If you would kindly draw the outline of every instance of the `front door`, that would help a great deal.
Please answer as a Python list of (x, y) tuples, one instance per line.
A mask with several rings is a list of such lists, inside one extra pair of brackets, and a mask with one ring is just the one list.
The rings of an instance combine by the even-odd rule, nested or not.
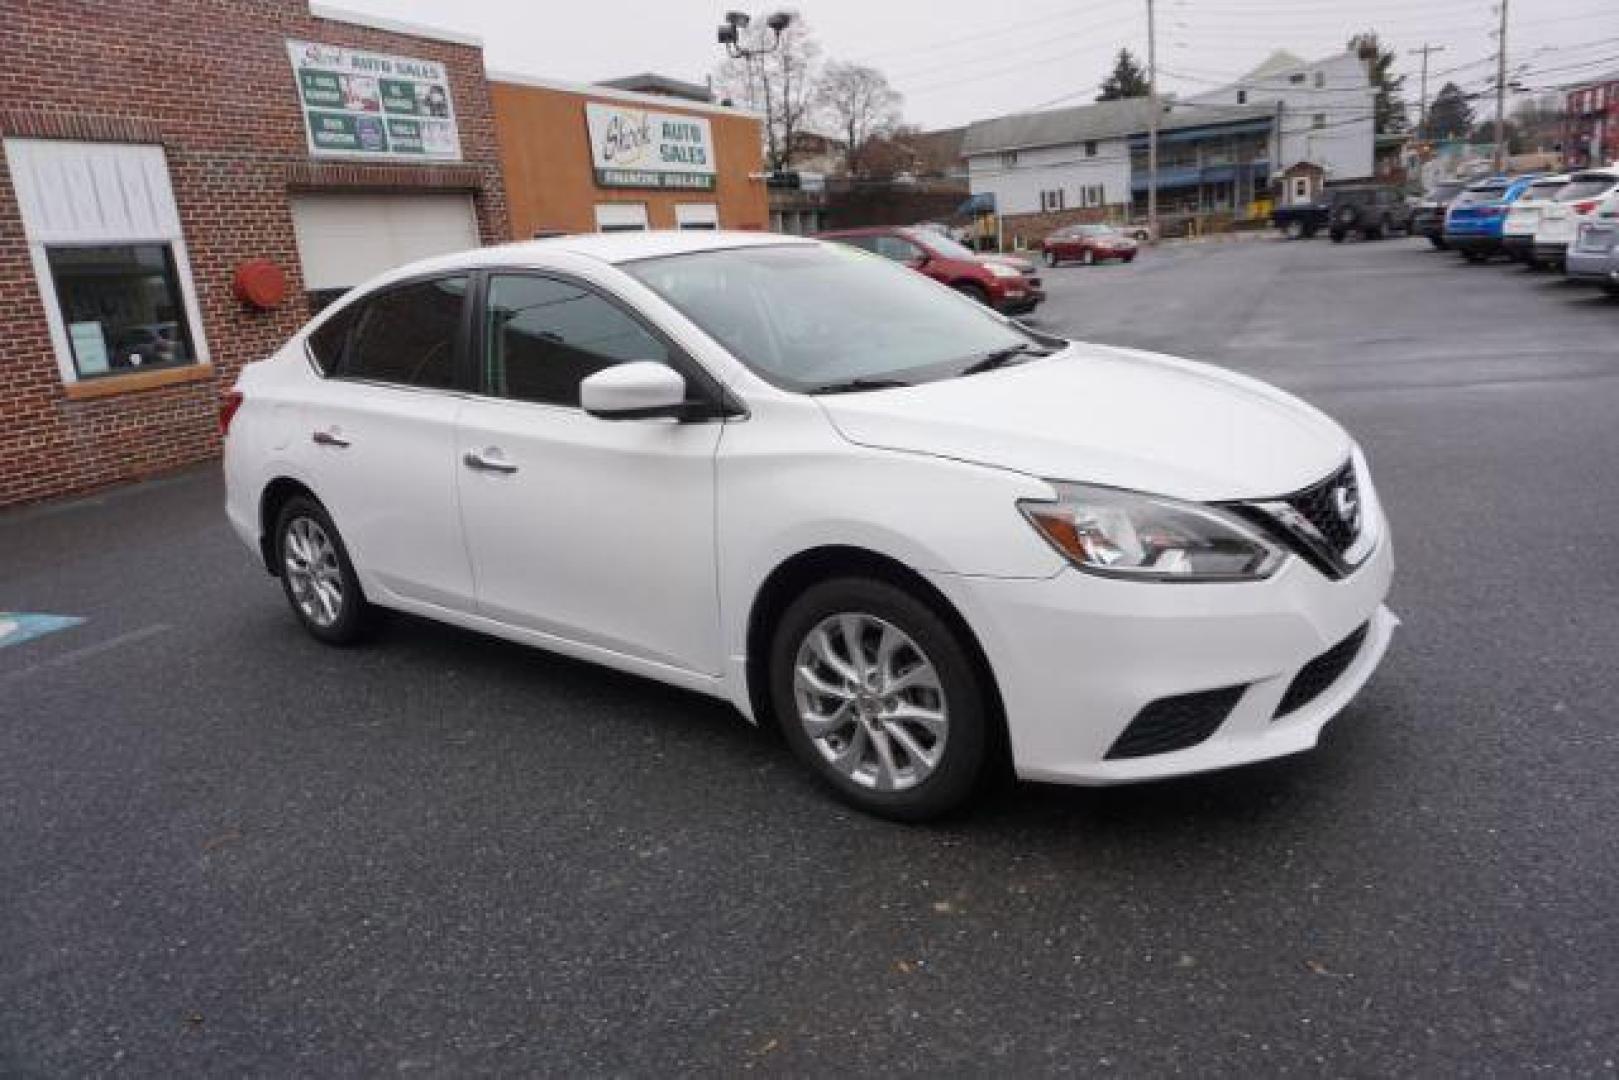
[(577, 282), (533, 273), (494, 274), (488, 278), (481, 351), (483, 396), (467, 400), (460, 415), (457, 449), (461, 511), (482, 614), (500, 621), (690, 672), (717, 675), (721, 668), (714, 533), (714, 461), (723, 425), (715, 422), (679, 423), (670, 420), (610, 421), (590, 416), (579, 407), (581, 381), (592, 373), (621, 362), (655, 360), (683, 368), (673, 346), (616, 302)]
[(457, 357), (468, 277), (452, 276), (403, 284), (380, 292), (344, 311), (317, 331), (311, 344), (331, 367), (303, 409), (299, 438), (316, 494), (332, 516), (362, 576), (398, 597), (463, 611), (473, 608), (472, 578), (456, 512), (455, 424), (461, 403)]

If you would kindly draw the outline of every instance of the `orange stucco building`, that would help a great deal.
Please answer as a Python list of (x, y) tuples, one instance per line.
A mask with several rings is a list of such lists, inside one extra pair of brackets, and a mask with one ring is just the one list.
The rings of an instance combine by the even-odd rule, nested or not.
[(559, 233), (683, 228), (766, 229), (769, 219), (760, 116), (737, 108), (593, 85), (570, 84), (521, 76), (490, 74), (489, 83), (513, 240)]

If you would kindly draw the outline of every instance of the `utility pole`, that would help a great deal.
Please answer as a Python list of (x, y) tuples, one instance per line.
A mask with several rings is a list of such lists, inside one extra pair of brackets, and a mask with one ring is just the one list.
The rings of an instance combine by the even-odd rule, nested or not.
[(1494, 137), (1495, 145), (1493, 167), (1498, 172), (1504, 171), (1506, 163), (1505, 144), (1505, 97), (1506, 93), (1508, 0), (1500, 0), (1500, 18), (1498, 34), (1498, 63), (1496, 97), (1496, 114), (1494, 126)]
[(1151, 242), (1156, 244), (1159, 238), (1157, 199), (1158, 143), (1159, 105), (1156, 82), (1156, 50), (1154, 0), (1146, 0), (1148, 39), (1149, 122), (1148, 161), (1148, 231)]
[(1428, 73), (1430, 53), (1445, 52), (1445, 46), (1425, 43), (1421, 48), (1408, 50), (1409, 54), (1414, 55), (1420, 53), (1422, 57), (1420, 83), (1419, 114), (1418, 136), (1423, 139), (1427, 138)]

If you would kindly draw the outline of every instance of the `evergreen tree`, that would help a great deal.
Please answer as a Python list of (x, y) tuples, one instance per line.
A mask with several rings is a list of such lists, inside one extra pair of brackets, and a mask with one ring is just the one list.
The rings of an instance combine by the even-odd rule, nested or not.
[(1374, 109), (1376, 134), (1404, 133), (1409, 125), (1405, 104), (1400, 94), (1405, 77), (1392, 74), (1397, 57), (1395, 50), (1383, 48), (1376, 31), (1367, 31), (1351, 37), (1347, 47), (1367, 62), (1371, 83), (1377, 90)]
[(1100, 86), (1101, 91), (1096, 100), (1105, 101), (1148, 96), (1149, 88), (1146, 72), (1128, 49), (1120, 49), (1113, 70)]
[(1434, 140), (1447, 140), (1465, 137), (1473, 125), (1473, 111), (1463, 91), (1454, 82), (1445, 82), (1428, 108), (1427, 130), (1423, 133), (1426, 138)]

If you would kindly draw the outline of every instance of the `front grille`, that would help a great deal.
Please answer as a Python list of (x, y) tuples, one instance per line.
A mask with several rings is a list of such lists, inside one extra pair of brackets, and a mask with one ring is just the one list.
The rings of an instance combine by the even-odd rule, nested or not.
[(1293, 679), (1276, 710), (1273, 719), (1280, 719), (1311, 703), (1339, 679), (1358, 655), (1369, 629), (1369, 623), (1361, 626), (1346, 638), (1305, 665)]
[(1211, 736), (1227, 718), (1247, 687), (1240, 685), (1164, 698), (1151, 702), (1136, 715), (1105, 755), (1107, 760), (1145, 757), (1183, 749), (1199, 744)]
[(1325, 480), (1284, 500), (1319, 532), (1334, 553), (1341, 556), (1351, 547), (1359, 536), (1362, 518), (1359, 490), (1352, 462), (1346, 462), (1344, 466)]

